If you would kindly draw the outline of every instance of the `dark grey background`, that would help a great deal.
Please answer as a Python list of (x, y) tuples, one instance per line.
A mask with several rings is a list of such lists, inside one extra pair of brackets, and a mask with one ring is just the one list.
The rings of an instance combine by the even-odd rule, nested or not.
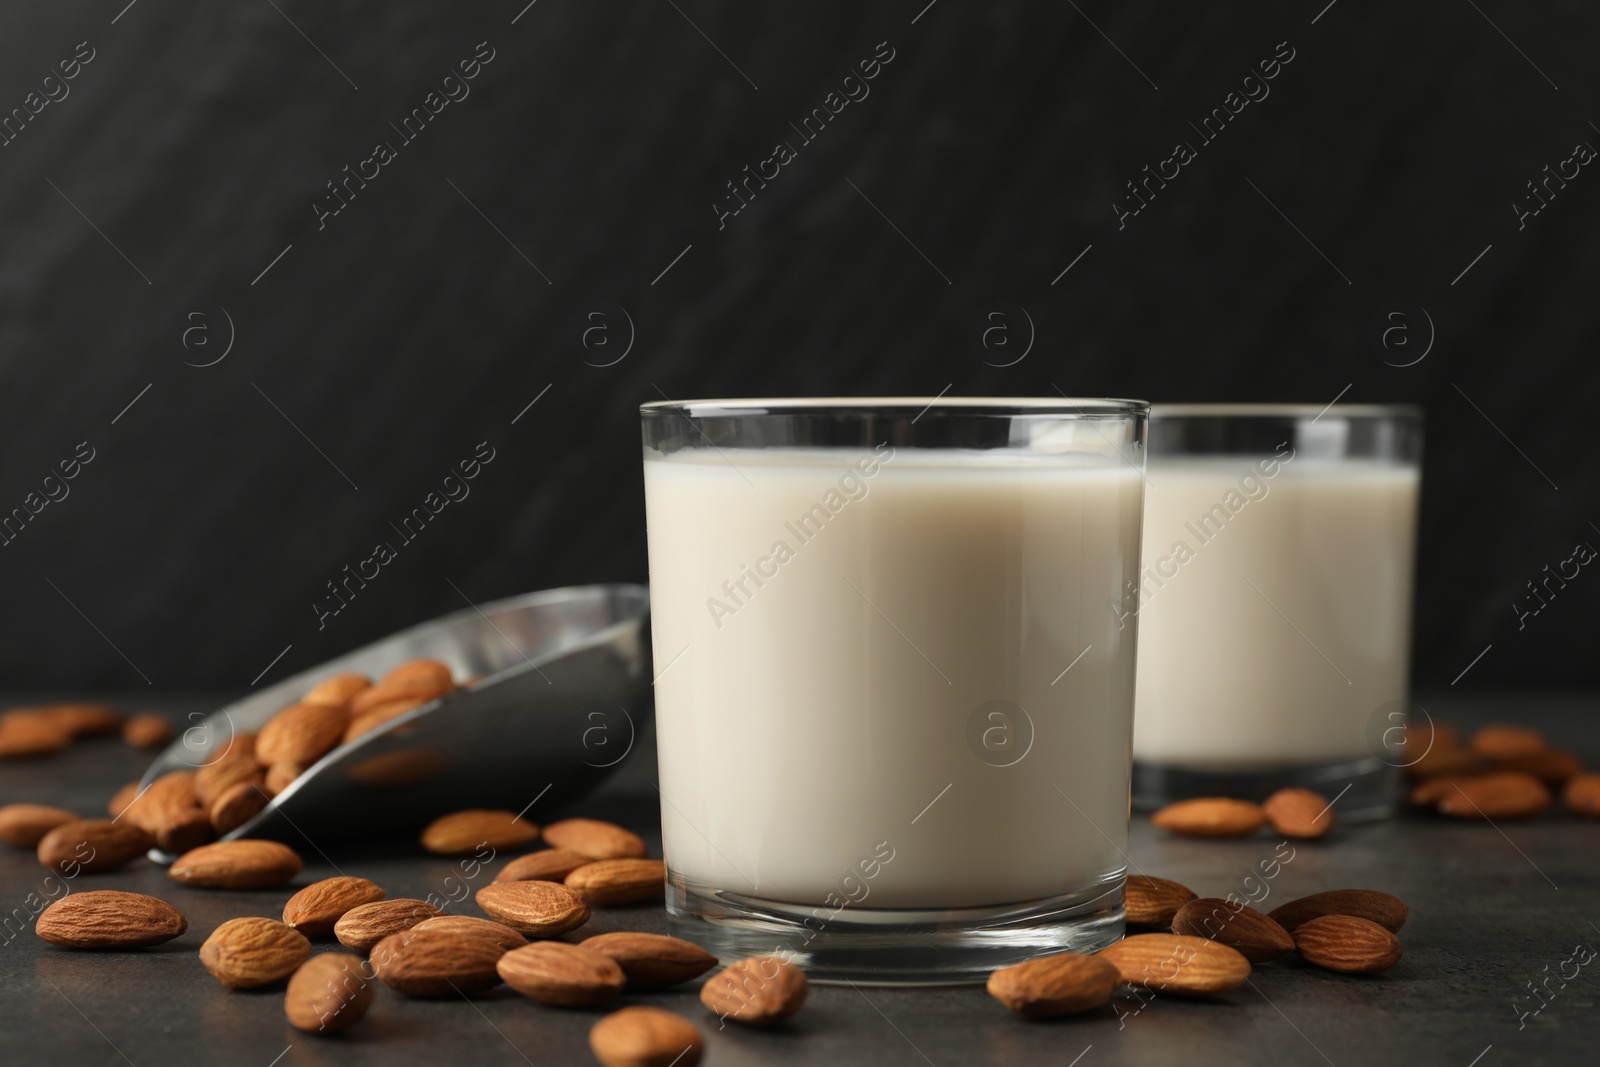
[[(665, 396), (898, 393), (1123, 395), (1162, 400), (1416, 401), (1427, 405), (1429, 430), (1419, 576), (1416, 681), (1445, 686), (1490, 644), (1462, 685), (1594, 683), (1600, 676), (1588, 639), (1600, 581), (1581, 576), (1519, 633), (1511, 602), (1595, 530), (1593, 429), (1597, 197), (1587, 168), (1519, 233), (1512, 202), (1594, 128), (1596, 13), (1580, 3), (1252, 4), (786, 3), (377, 2), (101, 0), (8, 6), (0, 17), (0, 116), (87, 40), (96, 58), (0, 152), (0, 515), (18, 505), (83, 440), (96, 459), (0, 553), (7, 617), (0, 678), (13, 686), (243, 685), (298, 670), (408, 623), (477, 601), (539, 587), (646, 576), (635, 406)], [(497, 458), (347, 609), (319, 630), (311, 603), (484, 440)], [(896, 57), (751, 205), (719, 232), (712, 201), (886, 40)], [(1110, 204), (1286, 40), (1296, 57), (1147, 209), (1119, 230)], [(320, 232), (311, 203), (379, 141), (484, 40), (496, 58)], [(978, 339), (993, 310), (1010, 317), (1012, 347), (985, 350)], [(580, 343), (592, 310), (609, 315), (611, 346)], [(1025, 341), (1024, 307), (1036, 332), (1027, 358), (1003, 369)], [(1389, 348), (1372, 343), (1373, 325), (1398, 323)]]

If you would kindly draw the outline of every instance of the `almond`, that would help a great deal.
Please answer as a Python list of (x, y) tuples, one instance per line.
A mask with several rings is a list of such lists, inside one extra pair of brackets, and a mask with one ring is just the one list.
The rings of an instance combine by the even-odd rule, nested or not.
[(289, 1022), (300, 1030), (313, 1033), (334, 1033), (348, 1028), (364, 1016), (374, 997), (375, 985), (364, 977), (364, 962), (359, 957), (344, 953), (332, 952), (315, 956), (302, 965), (289, 980), (285, 1002), (285, 1010)]
[(1305, 922), (1296, 928), (1294, 935), (1295, 946), (1306, 961), (1320, 967), (1345, 973), (1375, 973), (1392, 967), (1402, 956), (1402, 946), (1395, 934), (1379, 924), (1363, 918), (1347, 915), (1325, 915)]
[(687, 941), (665, 935), (635, 932), (614, 932), (589, 937), (581, 943), (582, 947), (601, 953), (617, 962), (626, 977), (628, 989), (650, 989), (667, 987), (689, 981), (712, 969), (717, 963), (716, 957), (699, 946)]
[(218, 835), (224, 835), (242, 826), (266, 808), (270, 799), (264, 790), (254, 779), (238, 782), (224, 790), (211, 805), (208, 815), (209, 822)]
[(1480, 770), (1478, 758), (1465, 749), (1436, 746), (1414, 760), (1403, 765), (1407, 774), (1413, 777), (1424, 778), (1447, 774), (1467, 774)]
[(1583, 771), (1583, 763), (1576, 754), (1566, 750), (1549, 749), (1530, 755), (1511, 757), (1492, 761), (1497, 770), (1521, 772), (1537, 778), (1549, 785), (1560, 785)]
[(1208, 938), (1235, 949), (1252, 963), (1268, 962), (1294, 951), (1295, 943), (1287, 931), (1273, 919), (1253, 908), (1220, 898), (1200, 898), (1187, 904), (1176, 913), (1172, 923), (1172, 931), (1176, 934)]
[(79, 873), (96, 873), (116, 869), (146, 853), (155, 843), (153, 836), (133, 824), (111, 820), (84, 820), (60, 825), (49, 831), (40, 841), (37, 850), (38, 861), (45, 867), (71, 877)]
[(1126, 921), (1131, 924), (1169, 927), (1174, 914), (1185, 904), (1197, 897), (1194, 891), (1176, 881), (1136, 874), (1127, 876), (1125, 884)]
[(413, 997), (432, 997), (479, 992), (498, 984), (500, 979), (495, 966), (506, 951), (484, 938), (461, 937), (448, 930), (423, 931), (413, 928), (384, 938), (370, 950), (372, 966), (379, 980), (396, 991)]
[(35, 927), (38, 937), (52, 944), (73, 949), (130, 949), (160, 944), (183, 934), (187, 928), (186, 919), (174, 907), (157, 898), (141, 894), (118, 891), (88, 891), (71, 894), (54, 902), (39, 915)]
[(530, 942), (522, 934), (499, 922), (470, 916), (443, 915), (427, 919), (412, 928), (412, 932), (431, 932), (444, 933), (463, 941), (476, 941), (496, 947), (500, 953), (524, 946)]
[(1097, 955), (1116, 965), (1125, 982), (1171, 993), (1201, 995), (1228, 991), (1243, 985), (1251, 972), (1251, 964), (1241, 953), (1230, 947), (1204, 938), (1174, 934), (1149, 933), (1133, 935), (1100, 950)]
[(579, 853), (595, 860), (623, 858), (644, 857), (647, 851), (644, 841), (637, 835), (615, 824), (594, 819), (574, 818), (559, 821), (545, 827), (542, 836), (549, 845)]
[(174, 818), (198, 807), (195, 789), (195, 771), (174, 771), (165, 774), (146, 785), (141, 792), (129, 805), (121, 817), (153, 835), (158, 833), (162, 826)]
[(204, 845), (180, 856), (168, 870), (168, 877), (194, 887), (234, 889), (254, 889), (273, 888), (287, 884), (303, 867), (303, 861), (293, 850), (278, 842), (252, 839), (241, 839)]
[(296, 971), (310, 956), (311, 947), (305, 936), (276, 920), (259, 917), (246, 917), (229, 920), (217, 928), (200, 948), (200, 960), (207, 970), (225, 986), (237, 989), (261, 987), (284, 980)]
[(1266, 822), (1266, 815), (1260, 805), (1245, 801), (1227, 798), (1195, 798), (1168, 805), (1151, 815), (1152, 824), (1176, 833), (1190, 836), (1221, 837), (1241, 836), (1253, 833)]
[(358, 906), (384, 900), (384, 890), (367, 879), (349, 876), (336, 876), (313, 883), (295, 893), (284, 906), (283, 922), (308, 937), (325, 937), (334, 934), (336, 922), (345, 914)]
[(70, 743), (72, 736), (66, 724), (50, 715), (29, 711), (12, 710), (0, 716), (0, 758), (35, 758), (54, 754), (65, 748)]
[(422, 831), (421, 842), (428, 851), (442, 855), (455, 855), (472, 853), (486, 846), (499, 850), (520, 847), (538, 838), (540, 828), (509, 811), (482, 809), (471, 809), (448, 814), (433, 821)]
[(161, 825), (155, 836), (156, 846), (163, 851), (172, 854), (182, 854), (213, 840), (216, 836), (210, 818), (204, 810), (196, 807), (174, 815)]
[(387, 677), (378, 683), (353, 695), (348, 705), (351, 719), (359, 718), (383, 705), (400, 700), (413, 700), (419, 703), (427, 703), (452, 691), (454, 682), (438, 676), (425, 676), (426, 672), (391, 680)]
[(597, 861), (578, 868), (567, 876), (564, 884), (575, 891), (591, 906), (623, 905), (661, 898), (664, 892), (666, 873), (664, 861), (638, 858), (627, 858)]
[(241, 782), (263, 780), (263, 773), (252, 754), (231, 750), (226, 754), (197, 769), (194, 783), (197, 802), (203, 807), (209, 809), (218, 797), (229, 788)]
[(701, 1003), (721, 1018), (755, 1026), (770, 1025), (793, 1015), (802, 1007), (808, 996), (809, 986), (804, 972), (799, 968), (774, 956), (764, 956), (735, 962), (705, 982), (700, 991)]
[(127, 783), (119, 788), (108, 803), (107, 808), (109, 814), (115, 818), (120, 817), (142, 788), (142, 783), (136, 780)]
[[(498, 976), (519, 993), (545, 1004), (566, 1007), (589, 1007), (615, 998), (625, 987), (625, 976), (619, 965), (607, 956), (579, 946), (557, 941), (541, 941), (507, 952), (498, 959)], [(531, 885), (548, 883), (508, 883), (515, 885)]]
[(1563, 799), (1570, 810), (1576, 814), (1593, 818), (1600, 817), (1600, 774), (1586, 773), (1575, 776), (1567, 782), (1563, 791)]
[(432, 698), (403, 697), (382, 702), (359, 715), (352, 715), (348, 726), (341, 741), (347, 743), (409, 712), (430, 702)]
[(590, 908), (575, 892), (564, 885), (545, 881), (494, 882), (477, 891), (475, 899), (481, 909), (491, 917), (533, 938), (557, 937), (583, 925), (590, 916)]
[(1495, 724), (1483, 727), (1473, 734), (1469, 747), (1474, 754), (1490, 760), (1500, 760), (1532, 755), (1542, 751), (1548, 747), (1544, 735), (1534, 728), (1518, 725)]
[(1413, 786), (1408, 795), (1408, 802), (1412, 805), (1422, 807), (1433, 807), (1446, 795), (1452, 792), (1454, 783), (1466, 781), (1477, 776), (1474, 772), (1466, 774), (1442, 774), (1423, 779)]
[(302, 703), (347, 706), (354, 696), (372, 685), (366, 676), (358, 673), (348, 672), (335, 675), (322, 681), (315, 686), (304, 696)]
[(703, 1040), (694, 1024), (677, 1014), (654, 1007), (634, 1006), (625, 1008), (606, 1016), (591, 1029), (589, 1039), (591, 1050), (604, 1067), (693, 1067), (701, 1060), (704, 1049)]
[(279, 713), (260, 730), (255, 743), (255, 758), (263, 767), (278, 763), (292, 763), (308, 767), (340, 743), (348, 723), (349, 715), (343, 705), (296, 704)]
[(573, 871), (592, 862), (587, 856), (567, 849), (548, 848), (514, 858), (496, 875), (495, 882), (535, 880), (561, 882)]
[(1396, 933), (1403, 925), (1408, 915), (1408, 907), (1398, 898), (1380, 891), (1359, 889), (1343, 889), (1323, 892), (1292, 900), (1270, 912), (1269, 916), (1292, 935), (1300, 925), (1312, 919), (1335, 914), (1362, 917)]
[(276, 763), (268, 767), (264, 779), (264, 789), (270, 796), (275, 797), (286, 789), (297, 778), (302, 774), (305, 768), (298, 764), (290, 763)]
[(1324, 836), (1334, 825), (1334, 812), (1327, 798), (1311, 790), (1300, 788), (1287, 788), (1279, 790), (1268, 797), (1262, 806), (1274, 829), (1281, 835), (1292, 838), (1314, 839)]
[(448, 665), (436, 659), (420, 658), (402, 663), (384, 675), (379, 684), (399, 688), (410, 687), (419, 689), (426, 688), (446, 691), (454, 687), (453, 675)]
[(143, 712), (130, 717), (121, 727), (122, 738), (129, 746), (140, 749), (152, 749), (163, 748), (170, 742), (172, 735), (172, 727), (169, 719), (164, 715), (152, 712)]
[(99, 703), (66, 703), (49, 706), (49, 710), (73, 738), (102, 735), (119, 732), (123, 724), (124, 716), (121, 710), (112, 705)]
[(987, 992), (1009, 1009), (1027, 1018), (1048, 1018), (1085, 1011), (1110, 1003), (1114, 990), (1124, 982), (1118, 967), (1103, 957), (1068, 952), (1032, 960), (993, 971), (987, 982)]
[(1534, 776), (1515, 772), (1495, 772), (1452, 784), (1451, 791), (1442, 796), (1436, 808), (1442, 814), (1462, 818), (1512, 819), (1532, 817), (1548, 807), (1552, 799), (1549, 789)]
[(441, 915), (441, 909), (425, 901), (409, 898), (398, 898), (359, 905), (348, 910), (335, 922), (333, 931), (338, 940), (347, 947), (359, 951), (369, 951), (385, 938), (393, 934), (407, 931), (424, 920)]
[(58, 826), (66, 823), (80, 821), (80, 815), (64, 809), (29, 803), (16, 803), (0, 807), (0, 841), (18, 848), (35, 849), (46, 833)]

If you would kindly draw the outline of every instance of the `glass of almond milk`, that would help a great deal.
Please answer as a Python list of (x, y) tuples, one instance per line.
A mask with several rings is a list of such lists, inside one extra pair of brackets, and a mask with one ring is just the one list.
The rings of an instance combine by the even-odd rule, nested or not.
[(1156, 405), (1151, 414), (1141, 573), (1133, 585), (1140, 639), (1134, 743), (1134, 806), (1143, 810), (1195, 795), (1260, 799), (1285, 786), (1309, 787), (1330, 798), (1340, 818), (1372, 818), (1394, 811), (1398, 757), (1385, 743), (1397, 739), (1407, 697), (1422, 420), (1421, 410), (1404, 406)]
[(804, 966), (815, 980), (921, 984), (983, 980), (995, 968), (1052, 951), (1096, 949), (1121, 935), (1129, 784), (1146, 403), (1121, 400), (882, 399), (664, 401), (642, 407), (661, 807), (672, 926), (725, 958), (775, 954)]

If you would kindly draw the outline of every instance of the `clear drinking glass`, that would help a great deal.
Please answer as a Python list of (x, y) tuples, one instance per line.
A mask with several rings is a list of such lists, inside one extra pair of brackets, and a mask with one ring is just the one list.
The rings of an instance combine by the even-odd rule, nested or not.
[(726, 958), (774, 953), (804, 966), (815, 980), (930, 984), (980, 980), (995, 968), (1047, 952), (1096, 949), (1121, 935), (1136, 629), (1118, 618), (1130, 612), (1139, 556), (1146, 403), (1131, 400), (891, 399), (665, 401), (642, 408), (667, 904), (674, 930)]
[(1422, 414), (1412, 406), (1156, 405), (1151, 414), (1141, 576), (1137, 580), (1140, 647), (1134, 741), (1134, 807), (1144, 810), (1196, 795), (1261, 799), (1282, 786), (1304, 786), (1337, 798), (1340, 818), (1381, 817), (1395, 810), (1398, 758), (1386, 743), (1398, 739), (1407, 697)]

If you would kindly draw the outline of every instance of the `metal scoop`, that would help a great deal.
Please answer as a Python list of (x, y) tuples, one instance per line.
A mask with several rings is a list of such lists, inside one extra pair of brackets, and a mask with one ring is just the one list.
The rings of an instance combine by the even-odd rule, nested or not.
[[(148, 768), (141, 785), (174, 770), (193, 770), (225, 756), (236, 734), (255, 731), (331, 674), (352, 670), (376, 678), (405, 660), (426, 657), (447, 663), (457, 678), (481, 676), (473, 682), (331, 750), (271, 800), (266, 809), (222, 839), (267, 837), (297, 846), (419, 832), (429, 819), (451, 811), (480, 806), (523, 811), (537, 799), (547, 808), (593, 789), (627, 754), (650, 706), (648, 595), (644, 586), (617, 584), (562, 588), (524, 595), (445, 615), (320, 665), (219, 710), (189, 729)], [(151, 858), (168, 864), (177, 857), (155, 849)]]

